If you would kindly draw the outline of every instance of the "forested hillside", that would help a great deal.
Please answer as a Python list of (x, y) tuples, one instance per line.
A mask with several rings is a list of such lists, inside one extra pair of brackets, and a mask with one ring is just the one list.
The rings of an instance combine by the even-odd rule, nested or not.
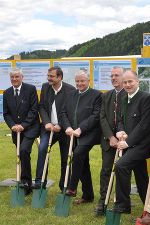
[[(143, 33), (150, 33), (150, 21), (149, 21), (145, 23), (139, 23), (131, 27), (125, 29), (118, 32), (107, 35), (102, 38), (96, 38), (81, 44), (78, 44), (71, 47), (68, 51), (64, 49), (64, 50), (49, 51), (47, 50), (38, 50), (30, 52), (24, 52), (20, 53), (22, 59), (42, 59), (51, 58), (72, 57), (92, 57), (111, 56), (132, 55), (137, 55), (141, 54), (141, 49), (143, 45)], [(9, 59), (13, 59), (12, 55)]]

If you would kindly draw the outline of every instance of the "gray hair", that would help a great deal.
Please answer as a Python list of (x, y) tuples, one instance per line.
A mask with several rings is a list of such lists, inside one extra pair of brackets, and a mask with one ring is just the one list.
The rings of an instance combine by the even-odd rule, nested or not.
[(116, 66), (112, 67), (111, 71), (114, 69), (120, 69), (122, 72), (122, 74), (126, 71), (123, 67), (119, 66)]
[(85, 77), (89, 79), (90, 77), (90, 76), (87, 70), (86, 69), (82, 69), (81, 71), (81, 69), (74, 75), (77, 76), (84, 75)]
[(22, 70), (18, 68), (12, 68), (9, 74), (10, 74), (10, 76), (15, 74), (18, 73), (23, 76)]

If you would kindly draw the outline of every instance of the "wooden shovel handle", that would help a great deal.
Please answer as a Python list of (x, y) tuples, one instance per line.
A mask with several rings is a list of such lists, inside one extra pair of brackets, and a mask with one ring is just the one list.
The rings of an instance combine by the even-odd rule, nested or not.
[(16, 156), (17, 154), (16, 161), (16, 177), (17, 175), (16, 181), (19, 182), (20, 180), (20, 132), (17, 132), (17, 143)]
[(144, 207), (144, 211), (148, 211), (149, 213), (150, 207), (150, 179), (149, 177), (149, 182), (147, 190), (146, 198)]
[(49, 160), (50, 151), (53, 137), (54, 132), (52, 131), (51, 130), (49, 140), (48, 149), (45, 160), (43, 172), (41, 182), (43, 183), (45, 179), (47, 168)]
[(73, 140), (73, 136), (74, 138), (73, 133), (71, 136), (69, 150), (68, 154), (68, 158), (66, 170), (65, 179), (64, 184), (64, 188), (67, 188), (69, 173), (70, 162), (71, 160), (72, 154)]
[(115, 164), (118, 158), (118, 154), (119, 152), (117, 148), (116, 152), (113, 166), (110, 178), (109, 182), (106, 196), (105, 201), (105, 206), (107, 206), (109, 201), (110, 196), (112, 188), (114, 177), (114, 172), (115, 174), (114, 170)]

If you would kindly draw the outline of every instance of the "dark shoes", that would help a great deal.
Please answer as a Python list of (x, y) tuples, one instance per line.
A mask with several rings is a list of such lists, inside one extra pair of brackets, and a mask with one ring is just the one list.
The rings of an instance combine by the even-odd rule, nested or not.
[(40, 183), (34, 183), (36, 184), (32, 184), (32, 189), (39, 189), (43, 188), (46, 189), (46, 184), (43, 184), (43, 185)]
[(32, 193), (32, 189), (30, 185), (26, 182), (21, 182), (19, 185), (20, 188), (24, 189), (25, 196), (27, 196), (31, 194)]
[(19, 185), (20, 189), (21, 188), (27, 189), (29, 186), (27, 182), (21, 182)]
[(25, 196), (27, 196), (31, 194), (32, 192), (32, 188), (27, 188), (29, 189), (24, 189), (25, 192)]
[(72, 197), (76, 197), (76, 190), (74, 191), (70, 189), (67, 189), (65, 194), (68, 196)]
[(125, 207), (113, 206), (115, 207), (111, 210), (117, 213), (119, 213), (130, 214), (131, 212), (131, 208), (129, 207)]
[(34, 183), (36, 184), (32, 184), (32, 189), (40, 189), (41, 188), (41, 184), (39, 183)]
[(73, 203), (77, 205), (88, 203), (90, 203), (94, 201), (94, 199), (87, 199), (79, 198), (81, 199), (76, 199)]
[(103, 216), (105, 214), (104, 203), (97, 203), (99, 204), (95, 207), (94, 212), (96, 215), (97, 216)]

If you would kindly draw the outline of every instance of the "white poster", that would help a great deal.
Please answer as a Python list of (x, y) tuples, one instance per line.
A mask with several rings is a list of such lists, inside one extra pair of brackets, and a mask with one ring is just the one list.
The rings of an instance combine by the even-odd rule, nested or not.
[(0, 94), (0, 122), (4, 121), (3, 120), (3, 96), (4, 95)]
[(10, 78), (9, 77), (9, 73), (11, 69), (12, 64), (10, 63), (12, 62), (0, 62), (0, 90), (4, 90), (11, 86)]
[(74, 86), (75, 86), (75, 77), (76, 73), (80, 70), (85, 70), (89, 72), (90, 70), (90, 65), (89, 61), (54, 61), (54, 66), (59, 66), (63, 71), (63, 80), (68, 83)]
[(117, 66), (122, 67), (128, 69), (126, 68), (131, 68), (131, 60), (95, 60), (94, 63), (94, 89), (101, 90), (109, 90), (113, 89), (113, 87), (111, 83), (111, 77), (110, 79), (111, 73), (111, 69), (115, 66)]
[(37, 89), (37, 90), (41, 90), (42, 84), (46, 82), (47, 82), (47, 76), (48, 70), (50, 67), (50, 62), (36, 61), (32, 62), (18, 62), (16, 63), (16, 67), (21, 68), (24, 76), (23, 81), (23, 82), (35, 85)]

